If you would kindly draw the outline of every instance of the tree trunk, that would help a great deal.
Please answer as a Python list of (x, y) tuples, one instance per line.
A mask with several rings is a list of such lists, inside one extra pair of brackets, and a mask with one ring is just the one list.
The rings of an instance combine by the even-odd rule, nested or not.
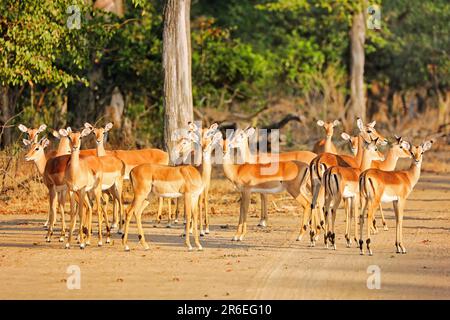
[(351, 44), (351, 79), (350, 77), (351, 100), (350, 109), (348, 115), (348, 119), (351, 120), (355, 117), (361, 117), (365, 122), (366, 112), (366, 102), (364, 80), (364, 71), (365, 55), (364, 51), (365, 37), (365, 22), (363, 1), (361, 1), (359, 10), (353, 14), (352, 25), (350, 32)]
[(176, 163), (172, 155), (175, 142), (172, 138), (174, 133), (179, 129), (187, 127), (187, 123), (193, 120), (192, 88), (191, 81), (190, 25), (190, 0), (167, 0), (164, 10), (163, 52), (164, 84), (164, 136), (165, 146), (170, 155), (170, 163)]
[[(4, 148), (12, 143), (13, 137), (12, 131), (14, 129), (9, 127), (12, 124), (7, 122), (14, 116), (15, 103), (16, 101), (17, 90), (8, 86), (0, 86), (0, 145)], [(1, 126), (5, 126), (4, 128)]]

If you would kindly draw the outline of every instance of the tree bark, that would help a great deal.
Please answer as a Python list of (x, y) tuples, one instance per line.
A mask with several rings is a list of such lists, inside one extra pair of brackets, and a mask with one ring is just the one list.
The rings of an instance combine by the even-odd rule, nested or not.
[[(7, 122), (14, 116), (14, 112), (17, 95), (17, 89), (7, 86), (0, 86), (0, 145), (4, 148), (12, 143), (13, 137), (12, 132), (13, 128), (7, 127), (12, 124)], [(4, 128), (1, 126), (5, 126)]]
[(350, 76), (351, 101), (348, 120), (352, 120), (355, 116), (360, 117), (365, 121), (366, 113), (366, 95), (364, 81), (364, 73), (365, 55), (364, 51), (365, 37), (365, 22), (363, 1), (360, 1), (360, 5), (357, 11), (353, 14), (352, 25), (350, 32), (351, 44), (351, 78)]
[(191, 73), (190, 32), (190, 0), (167, 0), (165, 5), (164, 12), (163, 51), (164, 87), (164, 139), (166, 150), (169, 152), (171, 165), (176, 162), (173, 156), (173, 150), (175, 142), (172, 138), (174, 134), (178, 129), (187, 127), (187, 123), (193, 120), (193, 107), (192, 96)]

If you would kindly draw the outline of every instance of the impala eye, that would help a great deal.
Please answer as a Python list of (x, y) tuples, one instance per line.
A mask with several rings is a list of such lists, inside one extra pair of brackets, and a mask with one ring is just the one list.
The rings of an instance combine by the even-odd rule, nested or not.
[(35, 151), (38, 151), (39, 149), (39, 147), (37, 147), (36, 146)]

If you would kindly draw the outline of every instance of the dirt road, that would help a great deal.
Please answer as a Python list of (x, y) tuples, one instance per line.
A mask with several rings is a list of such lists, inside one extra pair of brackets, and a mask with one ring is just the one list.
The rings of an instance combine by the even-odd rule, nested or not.
[[(144, 216), (145, 233), (152, 250), (144, 251), (138, 244), (135, 226), (133, 221), (130, 238), (132, 252), (124, 252), (120, 243), (120, 235), (114, 235), (114, 244), (100, 248), (92, 246), (83, 251), (76, 248), (65, 250), (56, 235), (50, 244), (44, 242), (44, 214), (0, 215), (0, 299), (101, 299), (251, 299), (255, 298), (274, 299), (339, 299), (343, 298), (358, 299), (450, 299), (450, 176), (424, 174), (407, 204), (404, 225), (404, 240), (408, 253), (400, 256), (395, 253), (395, 221), (391, 205), (384, 206), (389, 229), (372, 237), (374, 256), (360, 256), (356, 247), (346, 248), (343, 237), (343, 211), (339, 209), (337, 221), (338, 230), (337, 251), (325, 249), (321, 241), (313, 248), (309, 248), (306, 237), (302, 242), (295, 241), (301, 216), (294, 202), (285, 200), (286, 196), (277, 196), (277, 206), (284, 212), (277, 212), (271, 205), (270, 226), (265, 229), (258, 228), (256, 214), (258, 207), (253, 204), (249, 231), (245, 241), (237, 243), (230, 241), (235, 230), (238, 210), (237, 196), (226, 182), (218, 183), (213, 191), (212, 205), (214, 209), (212, 233), (201, 239), (204, 246), (204, 252), (186, 252), (180, 235), (182, 226), (177, 225), (170, 229), (162, 225), (154, 227), (154, 216)], [(67, 286), (68, 267), (72, 265), (80, 267), (80, 289), (69, 290)], [(367, 286), (368, 268), (374, 265), (380, 268), (381, 288), (369, 290)]]

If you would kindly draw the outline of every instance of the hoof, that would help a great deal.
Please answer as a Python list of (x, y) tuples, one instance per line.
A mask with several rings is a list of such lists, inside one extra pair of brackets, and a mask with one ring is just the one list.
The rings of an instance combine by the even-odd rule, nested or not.
[(260, 223), (259, 221), (258, 226), (262, 227), (266, 227), (267, 225), (266, 221), (264, 220), (260, 220)]
[(372, 250), (369, 250), (368, 253), (369, 256), (372, 256), (373, 254)]
[(384, 226), (383, 230), (386, 231), (388, 231), (389, 230), (387, 226), (388, 225), (384, 225)]
[(334, 249), (332, 250), (337, 250), (337, 248), (335, 244), (334, 244), (332, 248)]
[(106, 244), (110, 244), (111, 243), (111, 239), (108, 237), (106, 240)]
[(101, 242), (100, 240), (97, 245), (99, 246), (97, 247), (101, 247), (103, 244), (102, 240)]
[(179, 220), (178, 222), (178, 219), (175, 219), (174, 222), (176, 224), (178, 224)]
[(64, 242), (65, 238), (65, 236), (61, 236), (59, 239), (59, 242)]
[(90, 241), (86, 241), (85, 245), (86, 243), (86, 246), (90, 246), (90, 244), (91, 246)]
[(124, 233), (122, 229), (118, 229), (117, 232), (117, 234), (123, 234)]
[(46, 237), (45, 241), (46, 239), (46, 242), (50, 243), (48, 242), (52, 242), (51, 241), (50, 237)]
[(200, 236), (205, 236), (205, 232), (204, 231), (200, 231)]
[(172, 228), (172, 227), (170, 223), (166, 225), (166, 228)]
[(238, 241), (243, 241), (244, 237), (244, 235), (241, 235), (238, 239)]
[(188, 251), (193, 251), (193, 247), (189, 245), (188, 247)]
[(233, 241), (238, 241), (238, 236), (237, 235), (233, 237), (232, 240)]
[(127, 245), (124, 247), (124, 251), (129, 252), (130, 250), (129, 246)]
[(301, 241), (303, 237), (303, 235), (299, 235), (296, 240), (297, 241)]
[(70, 244), (68, 243), (65, 244), (65, 249), (70, 249)]
[(364, 255), (364, 251), (360, 251), (360, 255)]
[(197, 247), (198, 252), (199, 251), (203, 251), (203, 247), (201, 245)]
[(209, 228), (206, 228), (205, 231), (206, 234), (209, 234), (210, 232)]
[(144, 251), (148, 251), (150, 248), (147, 243), (146, 245), (145, 243), (144, 247)]
[(83, 249), (81, 250), (85, 249), (86, 245), (82, 243), (80, 245), (80, 249)]

